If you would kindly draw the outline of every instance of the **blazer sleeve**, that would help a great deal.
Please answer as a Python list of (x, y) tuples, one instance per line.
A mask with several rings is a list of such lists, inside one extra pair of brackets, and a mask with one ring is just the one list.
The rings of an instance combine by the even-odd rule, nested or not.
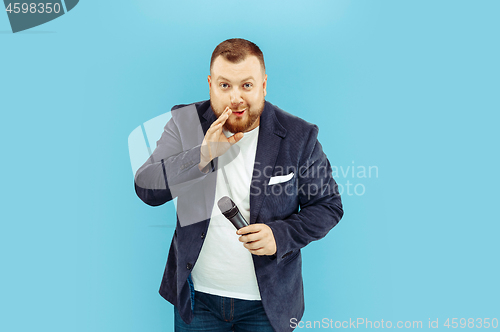
[(173, 111), (172, 117), (167, 123), (154, 151), (144, 164), (137, 171), (134, 179), (135, 191), (139, 198), (148, 205), (155, 206), (161, 205), (186, 192), (195, 183), (201, 180), (211, 171), (213, 171), (213, 163), (211, 163), (201, 171), (198, 167), (200, 160), (200, 155), (201, 141), (199, 145), (185, 149), (182, 144), (181, 134), (177, 122), (178, 118)]
[(309, 136), (303, 156), (300, 162), (298, 181), (298, 195), (300, 211), (282, 220), (275, 220), (267, 223), (273, 232), (277, 248), (276, 256), (278, 264), (291, 252), (302, 248), (312, 241), (322, 239), (339, 222), (343, 215), (343, 209), (337, 184), (333, 178), (331, 166), (317, 138), (318, 128), (315, 124)]

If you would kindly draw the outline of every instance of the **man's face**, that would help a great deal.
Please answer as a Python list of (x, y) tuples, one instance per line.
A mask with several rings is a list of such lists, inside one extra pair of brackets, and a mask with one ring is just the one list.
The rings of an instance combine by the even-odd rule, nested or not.
[(232, 109), (232, 113), (224, 124), (224, 128), (233, 133), (250, 131), (258, 126), (260, 122), (260, 116), (264, 108), (264, 102), (266, 94), (267, 74), (266, 76), (257, 57), (249, 55), (241, 62), (235, 64), (228, 61), (221, 56), (217, 57), (212, 65), (211, 74), (208, 78), (211, 105), (214, 112), (217, 117), (221, 115), (227, 106)]

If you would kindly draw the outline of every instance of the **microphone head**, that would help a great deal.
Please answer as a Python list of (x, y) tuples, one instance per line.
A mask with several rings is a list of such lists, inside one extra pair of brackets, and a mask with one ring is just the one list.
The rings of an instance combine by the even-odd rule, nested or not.
[(218, 206), (221, 211), (223, 214), (230, 211), (232, 209), (236, 206), (232, 200), (227, 196), (223, 196), (218, 202)]
[(234, 217), (238, 214), (239, 214), (239, 210), (237, 206), (235, 204), (229, 197), (225, 196), (218, 201), (219, 210), (220, 209), (222, 213), (226, 218), (230, 219)]
[(232, 200), (229, 197), (225, 196), (218, 201), (219, 208), (224, 216), (238, 229), (249, 225), (240, 213), (238, 208)]

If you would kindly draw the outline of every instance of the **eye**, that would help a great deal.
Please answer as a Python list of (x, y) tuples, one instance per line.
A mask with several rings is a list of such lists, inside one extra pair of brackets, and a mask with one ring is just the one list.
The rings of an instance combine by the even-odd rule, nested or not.
[(251, 83), (246, 83), (242, 86), (244, 86), (244, 88), (249, 89), (254, 85)]
[(226, 83), (220, 83), (220, 87), (223, 89), (226, 89), (230, 86)]

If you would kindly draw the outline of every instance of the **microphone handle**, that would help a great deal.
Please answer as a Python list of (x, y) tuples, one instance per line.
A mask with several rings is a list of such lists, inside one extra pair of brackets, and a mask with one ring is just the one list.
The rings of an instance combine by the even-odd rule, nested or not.
[(249, 225), (246, 220), (242, 217), (241, 213), (238, 212), (234, 217), (230, 218), (228, 218), (231, 222), (238, 230), (241, 228)]

